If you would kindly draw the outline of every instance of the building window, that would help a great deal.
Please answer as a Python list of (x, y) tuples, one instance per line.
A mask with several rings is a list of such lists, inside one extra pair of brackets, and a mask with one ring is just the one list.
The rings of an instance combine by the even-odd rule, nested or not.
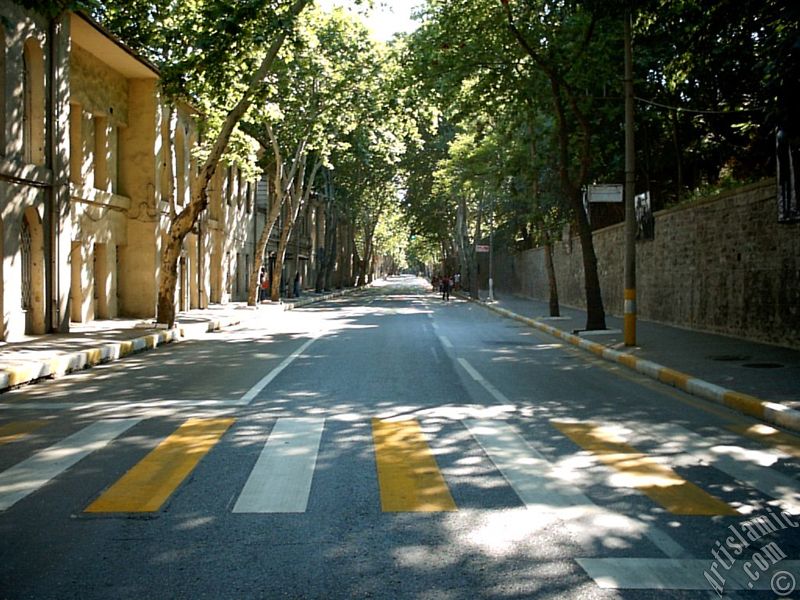
[(99, 190), (108, 191), (108, 183), (109, 179), (108, 168), (108, 119), (104, 117), (98, 116), (94, 118), (94, 187)]
[(232, 204), (232, 198), (233, 176), (233, 166), (228, 166), (226, 173), (226, 204), (230, 207)]
[(237, 187), (236, 185), (237, 208), (241, 210), (243, 198), (243, 189), (244, 187), (242, 174), (240, 170), (237, 170), (237, 175), (236, 179)]
[(30, 227), (27, 216), (23, 216), (20, 233), (20, 248), (22, 272), (21, 293), (21, 298), (22, 310), (29, 311), (32, 306), (31, 298), (32, 278), (32, 237)]
[(43, 166), (45, 161), (44, 144), (45, 108), (44, 77), (44, 64), (42, 48), (37, 40), (30, 38), (24, 44), (23, 65), (23, 95), (24, 99), (23, 120), (23, 154), (25, 162)]
[(115, 194), (119, 193), (119, 154), (120, 134), (119, 127), (109, 121), (107, 145), (108, 149), (107, 151), (108, 187), (108, 191)]
[(178, 124), (176, 131), (175, 147), (176, 149), (176, 174), (177, 206), (184, 206), (186, 199), (186, 190), (187, 168), (188, 164), (185, 148), (186, 133), (183, 125)]
[(170, 117), (170, 112), (169, 107), (161, 106), (161, 120), (160, 133), (161, 137), (160, 162), (160, 175), (159, 179), (160, 185), (160, 197), (162, 202), (171, 202), (171, 188), (172, 182), (170, 177), (171, 167), (171, 160)]
[(70, 127), (70, 180), (75, 185), (81, 185), (82, 181), (82, 175), (81, 171), (83, 162), (82, 127), (82, 110), (80, 104), (70, 104), (70, 113), (69, 117)]

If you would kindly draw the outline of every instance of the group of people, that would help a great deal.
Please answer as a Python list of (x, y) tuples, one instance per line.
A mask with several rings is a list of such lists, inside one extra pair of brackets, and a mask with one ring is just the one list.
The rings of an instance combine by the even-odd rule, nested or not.
[(452, 278), (448, 275), (444, 275), (442, 278), (434, 277), (432, 281), (434, 289), (438, 289), (442, 296), (442, 300), (449, 301), (451, 291), (459, 289), (460, 283), (460, 273), (456, 273)]
[[(270, 299), (270, 281), (269, 274), (266, 267), (262, 265), (259, 275), (259, 283), (258, 302), (264, 302)], [(291, 296), (288, 294), (282, 278), (281, 282), (281, 288), (285, 296), (293, 297), (297, 298), (300, 297), (300, 273), (297, 271), (294, 278)]]

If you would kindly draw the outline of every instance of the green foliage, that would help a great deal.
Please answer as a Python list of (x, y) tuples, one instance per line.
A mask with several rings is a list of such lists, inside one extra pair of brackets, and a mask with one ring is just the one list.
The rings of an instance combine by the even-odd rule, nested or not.
[[(704, 0), (613, 2), (590, 0), (553, 3), (540, 0), (510, 0), (507, 13), (497, 0), (429, 0), (423, 8), (424, 24), (408, 39), (404, 59), (407, 85), (425, 100), (442, 121), (417, 144), (411, 144), (403, 163), (408, 184), (405, 205), (413, 230), (445, 243), (454, 236), (455, 212), (461, 196), (468, 197), (474, 218), (479, 196), (491, 189), (496, 200), (495, 216), (500, 239), (521, 248), (558, 234), (565, 222), (564, 197), (558, 178), (559, 153), (551, 81), (558, 83), (567, 120), (566, 162), (571, 180), (580, 183), (623, 181), (622, 22), (626, 8), (634, 11), (634, 50), (637, 102), (637, 191), (650, 190), (656, 210), (693, 190), (742, 182), (773, 174), (774, 131), (779, 125), (795, 137), (800, 133), (796, 108), (800, 103), (800, 4), (786, 0)], [(581, 147), (587, 141), (590, 149), (585, 181), (578, 181)], [(590, 139), (584, 139), (571, 103), (585, 116)], [(509, 18), (529, 46), (525, 50), (508, 31)], [(477, 179), (481, 167), (491, 173), (491, 182)]]
[[(429, 258), (454, 244), (460, 204), (466, 205), (473, 234), (480, 214), (491, 212), (499, 240), (519, 249), (556, 236), (568, 219), (560, 163), (566, 164), (567, 179), (576, 184), (623, 181), (622, 22), (625, 9), (633, 9), (636, 104), (637, 191), (650, 190), (656, 209), (702, 188), (751, 180), (773, 173), (774, 130), (783, 126), (795, 140), (800, 132), (796, 108), (800, 103), (800, 4), (791, 0), (571, 0), (555, 3), (542, 0), (509, 0), (507, 9), (497, 0), (429, 0), (420, 6), (421, 28), (386, 45), (375, 42), (342, 10), (329, 15), (308, 10), (282, 50), (277, 68), (264, 83), (244, 129), (264, 144), (266, 123), (275, 129), (284, 154), (290, 157), (301, 142), (331, 170), (339, 212), (356, 225), (361, 246), (384, 229), (382, 218), (415, 240), (407, 249)], [(277, 33), (290, 27), (285, 17), (290, 0), (124, 0), (25, 1), (48, 13), (81, 6), (163, 70), (165, 91), (188, 100), (207, 117), (205, 139), (210, 139)], [(225, 158), (252, 173), (252, 140), (238, 132)], [(567, 143), (560, 148), (554, 98), (565, 108)], [(512, 34), (508, 23), (514, 23), (527, 48)], [(403, 208), (404, 226), (396, 218), (396, 206)], [(581, 160), (588, 146), (587, 165)]]
[(389, 258), (393, 264), (399, 268), (403, 269), (409, 266), (408, 251), (410, 240), (408, 224), (398, 203), (390, 203), (387, 207), (375, 230), (374, 241), (376, 254)]

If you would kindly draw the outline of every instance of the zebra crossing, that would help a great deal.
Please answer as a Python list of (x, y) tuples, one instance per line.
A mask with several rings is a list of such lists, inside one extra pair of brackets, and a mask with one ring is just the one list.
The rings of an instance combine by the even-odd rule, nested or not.
[[(637, 450), (615, 431), (595, 422), (551, 420), (550, 427), (615, 474), (619, 486), (636, 490), (660, 508), (674, 515), (730, 516), (742, 513), (742, 504), (734, 506), (685, 478), (665, 463), (665, 458)], [(98, 491), (92, 502), (79, 510), (92, 514), (157, 512), (237, 423), (234, 418), (189, 418), (109, 487)], [(327, 426), (325, 418), (285, 417), (275, 419), (266, 441), (231, 509), (233, 513), (304, 513), (308, 508), (320, 445)], [(448, 483), (448, 474), (441, 469), (419, 420), (374, 419), (369, 422), (376, 480), (382, 512), (446, 512), (459, 510)], [(568, 479), (538, 447), (535, 439), (527, 439), (516, 425), (503, 420), (463, 419), (461, 424), (524, 505), (539, 510), (595, 505), (581, 488)], [(778, 502), (782, 509), (800, 515), (799, 481), (772, 468), (779, 458), (785, 457), (786, 434), (782, 434), (782, 449), (744, 450), (674, 425), (665, 425), (647, 434), (662, 441), (681, 440), (682, 452)], [(99, 420), (36, 452), (0, 473), (0, 512), (8, 510), (55, 480), (69, 477), (71, 468), (92, 453), (102, 451), (145, 420), (137, 418)], [(47, 424), (34, 420), (0, 424), (0, 445), (20, 443), (36, 432), (46, 431)], [(795, 437), (788, 441), (797, 448)]]

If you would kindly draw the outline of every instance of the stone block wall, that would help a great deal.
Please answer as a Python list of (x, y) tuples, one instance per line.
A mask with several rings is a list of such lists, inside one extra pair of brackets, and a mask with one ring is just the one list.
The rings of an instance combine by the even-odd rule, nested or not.
[[(800, 223), (782, 224), (777, 222), (776, 183), (771, 180), (741, 188), (716, 197), (655, 213), (655, 240), (637, 242), (637, 305), (640, 318), (800, 349)], [(604, 303), (607, 314), (622, 315), (624, 272), (624, 226), (620, 224), (594, 232), (594, 238)], [(513, 256), (498, 251), (495, 267), (495, 288), (546, 300), (548, 295), (543, 249), (535, 249)], [(566, 306), (585, 307), (580, 239), (568, 237), (553, 247), (560, 301)]]

